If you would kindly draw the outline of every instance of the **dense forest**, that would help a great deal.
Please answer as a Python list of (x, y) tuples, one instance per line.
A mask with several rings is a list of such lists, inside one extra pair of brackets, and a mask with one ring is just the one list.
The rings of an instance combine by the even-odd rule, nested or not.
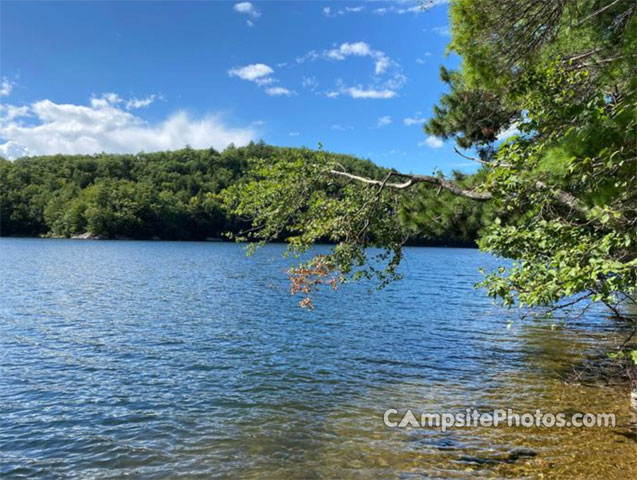
[[(221, 153), (213, 149), (199, 150), (188, 148), (177, 151), (128, 155), (105, 154), (89, 155), (60, 155), (22, 158), (12, 162), (0, 158), (0, 234), (4, 236), (43, 236), (70, 237), (89, 233), (94, 237), (144, 239), (195, 240), (227, 238), (229, 234), (237, 235), (251, 227), (250, 222), (226, 208), (222, 193), (230, 186), (245, 183), (253, 176), (253, 171), (259, 162), (271, 163), (287, 158), (294, 158), (307, 163), (324, 163), (327, 158), (360, 175), (371, 176), (383, 175), (384, 170), (369, 161), (345, 155), (331, 154), (320, 151), (269, 146), (261, 142), (238, 148), (231, 146)], [(409, 242), (419, 244), (472, 245), (484, 221), (483, 206), (467, 202), (454, 202), (444, 196), (435, 199), (439, 204), (434, 218), (414, 214), (423, 198), (417, 197), (403, 203), (403, 216), (410, 219), (411, 231)], [(279, 240), (294, 233), (288, 230), (278, 234)], [(465, 178), (456, 172), (457, 180)]]

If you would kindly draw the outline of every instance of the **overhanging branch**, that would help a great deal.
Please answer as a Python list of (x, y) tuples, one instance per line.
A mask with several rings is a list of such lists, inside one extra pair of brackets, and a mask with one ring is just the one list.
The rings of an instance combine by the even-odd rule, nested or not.
[[(336, 175), (362, 182), (363, 183), (402, 190), (410, 188), (420, 183), (426, 183), (438, 186), (451, 192), (456, 195), (479, 201), (485, 201), (491, 199), (492, 195), (488, 192), (480, 192), (464, 189), (455, 183), (442, 178), (424, 175), (416, 175), (391, 172), (386, 179), (382, 181), (356, 175), (344, 171), (334, 170), (330, 170), (330, 173)], [(407, 181), (400, 183), (392, 183), (387, 180), (392, 176), (407, 178)]]
[[(463, 188), (456, 183), (443, 178), (425, 175), (414, 175), (395, 172), (391, 172), (386, 176), (384, 180), (378, 180), (366, 177), (355, 175), (344, 171), (331, 169), (328, 173), (372, 185), (378, 185), (381, 190), (385, 188), (391, 188), (401, 190), (406, 190), (420, 183), (425, 183), (437, 186), (453, 193), (453, 194), (478, 201), (486, 201), (492, 199), (493, 195), (489, 192), (480, 192), (473, 190), (468, 190)], [(583, 215), (586, 215), (586, 208), (579, 199), (567, 192), (559, 189), (554, 189), (554, 196), (560, 203)], [(540, 181), (535, 181), (535, 188), (538, 190), (547, 190), (552, 188)], [(407, 180), (401, 183), (393, 183), (389, 181), (392, 176), (406, 178)]]

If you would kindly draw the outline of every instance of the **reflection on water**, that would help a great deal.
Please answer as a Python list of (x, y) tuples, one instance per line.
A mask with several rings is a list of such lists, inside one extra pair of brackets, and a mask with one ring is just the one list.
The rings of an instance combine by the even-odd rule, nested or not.
[[(350, 285), (335, 295), (319, 299), (315, 312), (302, 311), (288, 292), (280, 246), (268, 246), (251, 259), (245, 259), (240, 246), (223, 244), (128, 242), (96, 242), (2, 239), (0, 243), (0, 476), (8, 478), (120, 478), (128, 474), (136, 478), (269, 478), (289, 479), (334, 478), (634, 478), (637, 474), (637, 446), (629, 431), (628, 393), (622, 389), (565, 386), (561, 378), (578, 361), (607, 344), (615, 326), (599, 312), (591, 310), (575, 324), (556, 329), (534, 322), (517, 322), (507, 330), (510, 314), (497, 308), (471, 285), (478, 281), (477, 266), (495, 264), (493, 259), (472, 250), (408, 249), (403, 281), (371, 294), (364, 285)], [(486, 412), (500, 407), (521, 411), (617, 413), (616, 428), (564, 429), (541, 428), (393, 429), (383, 426), (382, 415), (387, 408), (425, 412), (455, 412), (474, 407)], [(516, 448), (531, 449), (535, 455), (510, 456)]]

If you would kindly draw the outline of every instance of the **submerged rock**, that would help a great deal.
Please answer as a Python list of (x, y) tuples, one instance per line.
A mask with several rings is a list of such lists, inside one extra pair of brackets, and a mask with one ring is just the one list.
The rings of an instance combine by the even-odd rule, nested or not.
[(521, 458), (531, 458), (537, 456), (537, 452), (531, 449), (525, 448), (515, 448), (508, 454), (507, 462), (512, 463), (516, 461)]
[(496, 460), (484, 457), (480, 457), (465, 455), (464, 455), (460, 457), (460, 461), (462, 462), (475, 464), (480, 465), (489, 465), (496, 464), (499, 462)]

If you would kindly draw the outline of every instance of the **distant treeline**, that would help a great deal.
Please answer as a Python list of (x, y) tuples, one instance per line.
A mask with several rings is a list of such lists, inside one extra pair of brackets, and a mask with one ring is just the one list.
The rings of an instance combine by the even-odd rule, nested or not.
[[(250, 158), (275, 159), (285, 155), (302, 155), (309, 163), (325, 153), (310, 150), (268, 146), (261, 142), (238, 148), (230, 146), (221, 153), (213, 149), (197, 150), (187, 148), (176, 151), (130, 155), (123, 154), (71, 155), (27, 157), (12, 161), (0, 158), (0, 236), (52, 236), (69, 237), (86, 233), (111, 238), (182, 240), (201, 240), (221, 237), (228, 232), (236, 233), (250, 226), (246, 222), (228, 213), (216, 194), (249, 174)], [(438, 223), (436, 230), (414, 234), (413, 243), (470, 245), (478, 232), (464, 228), (461, 233), (451, 224), (448, 230)], [(360, 175), (377, 176), (383, 170), (369, 161), (350, 156), (329, 154), (349, 171)]]

